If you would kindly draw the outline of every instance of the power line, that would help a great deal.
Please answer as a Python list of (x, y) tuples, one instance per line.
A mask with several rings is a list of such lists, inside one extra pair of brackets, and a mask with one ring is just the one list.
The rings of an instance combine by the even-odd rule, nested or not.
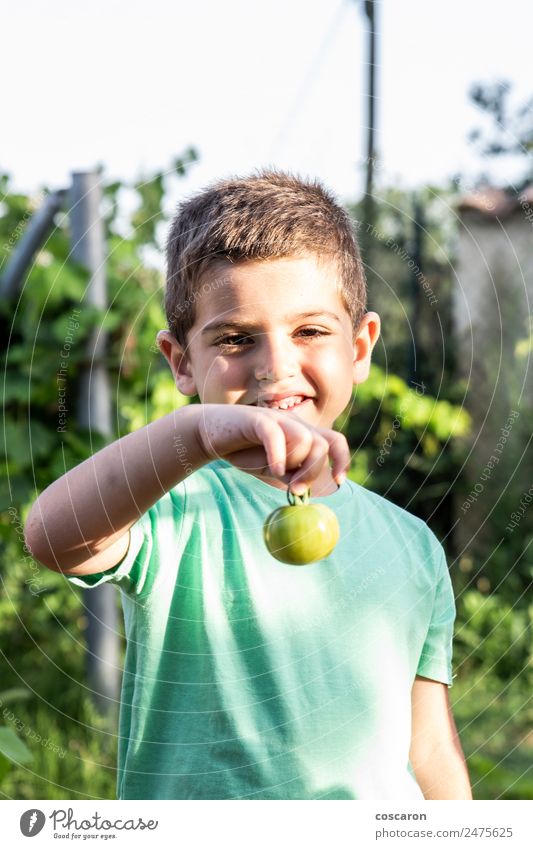
[(318, 76), (324, 62), (333, 44), (348, 5), (347, 0), (342, 0), (321, 43), (309, 68), (304, 77), (291, 106), (270, 148), (267, 159), (273, 159), (286, 140)]

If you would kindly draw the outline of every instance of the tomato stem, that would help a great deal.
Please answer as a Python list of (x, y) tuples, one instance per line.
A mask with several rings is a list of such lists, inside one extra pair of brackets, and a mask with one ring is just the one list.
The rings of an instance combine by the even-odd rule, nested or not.
[(290, 506), (301, 505), (307, 504), (309, 500), (310, 494), (310, 489), (308, 488), (305, 493), (301, 496), (291, 492), (289, 488), (287, 490), (287, 496), (288, 502)]

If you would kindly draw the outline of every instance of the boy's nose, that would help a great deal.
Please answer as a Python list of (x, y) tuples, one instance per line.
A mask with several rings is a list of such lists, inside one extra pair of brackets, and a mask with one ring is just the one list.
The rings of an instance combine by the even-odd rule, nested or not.
[(262, 344), (258, 346), (258, 358), (254, 373), (256, 380), (261, 381), (267, 380), (273, 382), (278, 382), (284, 379), (289, 378), (296, 374), (298, 369), (294, 350), (290, 344), (285, 344), (276, 340), (271, 340), (264, 338)]

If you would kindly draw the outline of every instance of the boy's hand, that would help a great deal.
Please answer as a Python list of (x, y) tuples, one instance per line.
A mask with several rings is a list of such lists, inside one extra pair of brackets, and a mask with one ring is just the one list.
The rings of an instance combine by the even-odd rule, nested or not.
[(345, 437), (334, 430), (316, 427), (305, 422), (293, 413), (248, 405), (203, 404), (198, 406), (197, 433), (198, 442), (206, 457), (206, 463), (216, 459), (224, 459), (243, 470), (256, 472), (278, 478), (289, 484), (293, 494), (303, 494), (320, 474), (329, 457), (332, 462), (332, 475), (338, 484), (342, 483), (350, 466), (350, 451)]

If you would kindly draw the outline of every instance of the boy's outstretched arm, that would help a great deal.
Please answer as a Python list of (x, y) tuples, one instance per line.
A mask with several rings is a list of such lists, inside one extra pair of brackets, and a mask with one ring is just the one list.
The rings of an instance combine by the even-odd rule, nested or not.
[(418, 783), (426, 800), (472, 800), (472, 792), (466, 764), (449, 702), (448, 688), (446, 684), (419, 676), (416, 677), (412, 690), (412, 735), (410, 753), (410, 761)]
[(306, 489), (318, 475), (329, 455), (333, 462), (333, 473), (337, 477), (350, 466), (350, 453), (345, 437), (336, 432), (306, 424), (291, 413), (248, 405), (197, 404), (182, 408), (112, 443), (58, 479), (41, 494), (32, 507), (25, 525), (25, 541), (33, 556), (50, 569), (72, 575), (86, 575), (106, 571), (121, 561), (129, 549), (129, 529), (155, 502), (192, 472), (221, 456), (242, 469), (269, 469), (272, 476), (287, 483), (293, 479)]
[[(186, 476), (185, 467), (197, 468), (208, 461), (195, 437), (197, 429), (197, 411), (192, 406), (180, 409), (110, 444), (68, 472), (45, 489), (32, 506), (25, 525), (25, 541), (33, 556), (50, 569), (72, 575), (87, 575), (107, 570), (119, 562), (126, 555), (129, 544), (129, 528), (163, 495)], [(178, 443), (182, 453), (177, 453)]]

